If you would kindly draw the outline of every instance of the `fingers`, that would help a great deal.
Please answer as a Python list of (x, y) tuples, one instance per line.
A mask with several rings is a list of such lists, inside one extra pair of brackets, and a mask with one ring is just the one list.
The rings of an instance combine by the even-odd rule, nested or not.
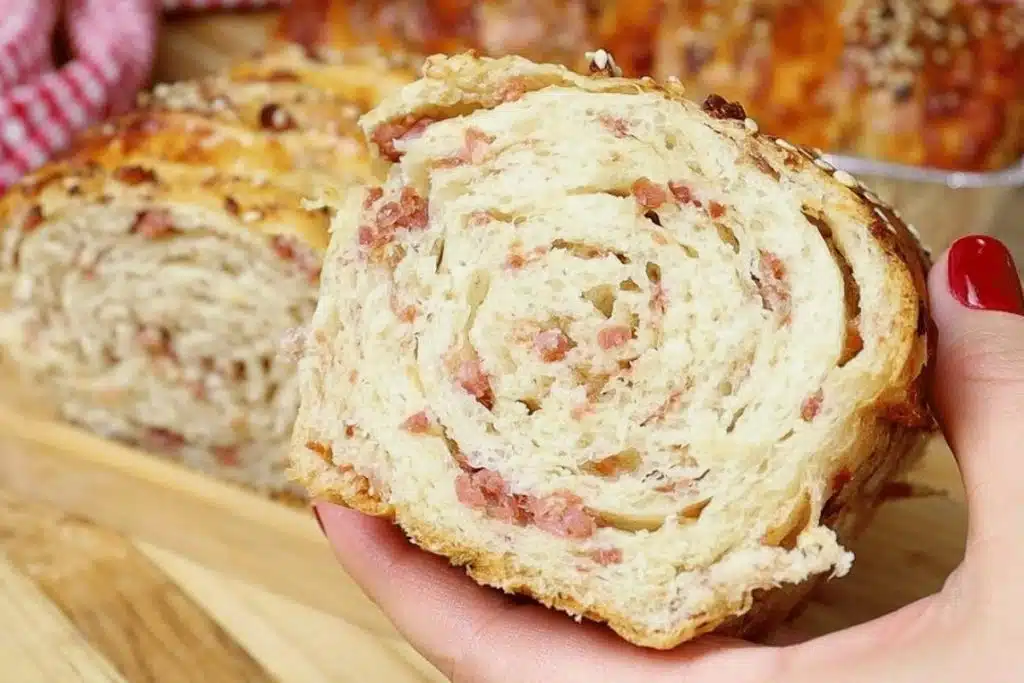
[(328, 504), (316, 505), (325, 532), (345, 570), (382, 609), (413, 646), (455, 683), (503, 683), (511, 679), (521, 683), (552, 683), (588, 680), (611, 680), (623, 683), (664, 681), (758, 683), (768, 681), (777, 664), (779, 650), (748, 647), (735, 641), (703, 639), (668, 653), (634, 648), (602, 626), (590, 622), (578, 623), (564, 614), (530, 603), (518, 602), (493, 589), (481, 587), (447, 561), (414, 547), (393, 524)]
[(929, 280), (930, 297), (938, 330), (938, 353), (933, 398), (946, 435), (959, 460), (969, 500), (972, 551), (1000, 547), (999, 539), (1010, 541), (1018, 536), (1024, 517), (1024, 452), (1024, 301), (1016, 268), (1005, 246), (989, 237), (969, 237), (958, 240), (933, 268)]

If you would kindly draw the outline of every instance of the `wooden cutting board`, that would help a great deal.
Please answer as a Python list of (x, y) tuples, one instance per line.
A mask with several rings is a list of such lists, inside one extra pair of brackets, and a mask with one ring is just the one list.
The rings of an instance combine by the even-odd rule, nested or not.
[[(188, 681), (314, 683), (441, 681), (442, 677), (397, 636), (390, 624), (341, 571), (308, 511), (272, 502), (58, 422), (20, 396), (0, 388), (0, 622), (6, 626), (0, 644), (3, 679), (23, 683)], [(914, 479), (948, 491), (948, 496), (890, 502), (866, 536), (853, 549), (858, 556), (851, 576), (825, 586), (794, 627), (809, 634), (818, 634), (871, 619), (937, 590), (962, 557), (966, 524), (962, 489), (953, 459), (943, 443), (936, 440)], [(180, 19), (166, 25), (159, 53), (158, 81), (191, 77), (220, 67), (261, 47), (272, 13)], [(999, 234), (1023, 257), (1024, 240), (1016, 234), (1012, 217), (1024, 215), (1024, 193), (1002, 191), (961, 199), (940, 188), (881, 187), (926, 230), (926, 240), (939, 249), (954, 235), (974, 230)]]

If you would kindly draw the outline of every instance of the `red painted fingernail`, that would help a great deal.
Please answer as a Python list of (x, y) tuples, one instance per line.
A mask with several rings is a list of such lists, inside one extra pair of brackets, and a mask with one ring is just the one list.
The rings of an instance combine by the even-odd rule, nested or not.
[(322, 533), (326, 536), (326, 532), (319, 512), (315, 504), (311, 508), (313, 514), (317, 522)]
[(975, 309), (1000, 311), (1024, 315), (1024, 296), (1019, 275), (1010, 252), (1000, 241), (992, 237), (972, 235), (958, 239), (951, 247), (948, 256), (948, 279), (951, 293), (964, 306)]

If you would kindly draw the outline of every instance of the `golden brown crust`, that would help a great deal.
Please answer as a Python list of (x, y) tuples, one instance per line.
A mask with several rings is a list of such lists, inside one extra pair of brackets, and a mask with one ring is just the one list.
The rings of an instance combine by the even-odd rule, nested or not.
[(25, 177), (8, 191), (0, 204), (0, 230), (28, 206), (40, 206), (45, 216), (85, 202), (106, 203), (124, 198), (157, 205), (179, 203), (226, 212), (242, 219), (241, 224), (269, 235), (293, 234), (318, 249), (326, 248), (328, 223), (325, 214), (303, 210), (302, 203), (324, 186), (364, 180), (371, 174), (364, 146), (356, 142), (356, 119), (371, 104), (364, 89), (346, 90), (343, 73), (324, 78), (334, 89), (327, 91), (316, 88), (318, 64), (303, 58), (292, 46), (236, 68), (230, 76), (216, 75), (201, 81), (159, 86), (141, 98), (137, 109), (85, 131), (60, 158)]
[(283, 18), (280, 33), (300, 42), (348, 47), (368, 40), (385, 48), (427, 54), (475, 49), (494, 56), (516, 53), (536, 61), (555, 61), (580, 70), (584, 52), (599, 46), (610, 50), (627, 76), (679, 77), (698, 97), (715, 91), (743, 103), (765, 127), (786, 138), (833, 152), (847, 152), (895, 162), (961, 170), (986, 170), (1005, 167), (1024, 154), (1024, 6), (999, 0), (941, 2), (864, 0), (801, 2), (790, 0), (725, 0), (690, 2), (667, 0), (532, 3), (513, 0), (467, 3), (450, 0), (365, 0), (355, 3), (310, 0), (293, 4)]

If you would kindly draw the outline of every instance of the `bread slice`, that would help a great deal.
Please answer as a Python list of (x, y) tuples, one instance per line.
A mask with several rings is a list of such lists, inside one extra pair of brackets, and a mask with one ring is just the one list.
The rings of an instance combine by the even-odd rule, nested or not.
[(293, 45), (200, 80), (155, 86), (134, 111), (86, 131), (66, 155), (16, 184), (0, 201), (0, 357), (28, 386), (40, 390), (62, 416), (101, 435), (136, 444), (201, 471), (275, 496), (305, 494), (285, 474), (288, 446), (298, 402), (294, 360), (278, 353), (282, 337), (310, 322), (315, 306), (322, 253), (328, 242), (328, 215), (302, 208), (303, 199), (327, 187), (342, 187), (371, 178), (366, 147), (358, 138), (357, 118), (403, 77), (383, 78), (380, 66), (358, 55), (346, 55), (342, 64), (315, 60)]
[(853, 558), (842, 543), (868, 522), (883, 484), (911, 462), (934, 425), (922, 394), (933, 336), (925, 296), (926, 255), (900, 218), (849, 175), (836, 171), (813, 152), (761, 133), (739, 105), (712, 96), (702, 105), (687, 101), (679, 84), (618, 78), (607, 53), (598, 52), (590, 76), (516, 57), (436, 56), (427, 60), (421, 79), (391, 95), (360, 122), (387, 175), (382, 185), (353, 192), (336, 209), (311, 336), (299, 367), (301, 400), (292, 447), (293, 473), (315, 496), (392, 519), (419, 545), (465, 567), (476, 580), (609, 625), (636, 645), (667, 649), (709, 630), (748, 635), (785, 617), (819, 578), (846, 574)]

